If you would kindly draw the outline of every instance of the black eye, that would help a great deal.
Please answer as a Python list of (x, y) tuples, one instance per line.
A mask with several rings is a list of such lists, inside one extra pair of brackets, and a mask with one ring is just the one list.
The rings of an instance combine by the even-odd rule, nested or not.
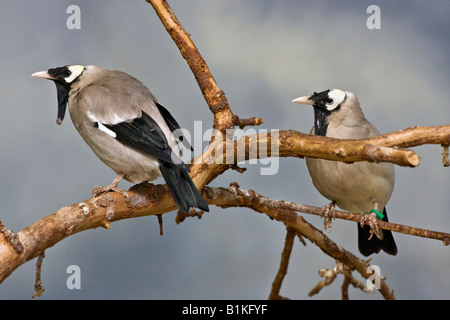
[(326, 101), (326, 103), (333, 103), (334, 100), (332, 98), (328, 98)]
[(64, 70), (64, 71), (62, 75), (64, 78), (65, 78), (71, 75), (71, 71), (68, 69)]

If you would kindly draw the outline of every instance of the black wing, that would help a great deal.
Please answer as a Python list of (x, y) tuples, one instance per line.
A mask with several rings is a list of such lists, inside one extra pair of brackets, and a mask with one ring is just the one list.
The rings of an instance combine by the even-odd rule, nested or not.
[[(157, 102), (156, 105), (169, 127), (172, 132), (176, 130), (181, 128), (177, 121), (176, 121), (167, 109)], [(184, 146), (192, 151), (194, 151), (192, 147), (182, 134), (181, 130), (177, 131), (178, 135), (175, 137), (180, 140)]]
[(122, 122), (114, 125), (102, 124), (116, 134), (115, 139), (126, 145), (145, 153), (165, 162), (177, 165), (181, 165), (183, 168), (188, 170), (188, 168), (181, 160), (178, 156), (174, 155), (161, 128), (158, 125), (149, 115), (142, 111), (142, 116), (130, 122)]

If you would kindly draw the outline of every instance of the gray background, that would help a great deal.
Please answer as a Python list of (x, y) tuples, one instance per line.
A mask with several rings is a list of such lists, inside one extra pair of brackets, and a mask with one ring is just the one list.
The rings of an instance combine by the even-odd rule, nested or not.
[[(225, 92), (234, 112), (241, 117), (264, 117), (263, 129), (294, 129), (308, 133), (313, 121), (312, 108), (290, 103), (293, 98), (330, 88), (340, 88), (357, 93), (367, 118), (384, 133), (419, 125), (426, 126), (449, 124), (450, 3), (445, 1), (288, 1), (173, 0), (170, 4), (206, 60), (221, 89)], [(31, 73), (66, 64), (91, 64), (127, 72), (144, 82), (187, 130), (193, 131), (193, 121), (203, 121), (203, 129), (211, 127), (212, 117), (189, 68), (150, 5), (143, 1), (24, 1), (1, 0), (0, 8), (0, 221), (15, 232), (64, 206), (89, 198), (93, 185), (107, 185), (116, 175), (101, 163), (78, 135), (68, 115), (61, 127), (56, 125), (56, 91), (53, 83), (30, 77)], [(156, 217), (146, 217), (113, 223), (108, 231), (100, 228), (71, 236), (46, 251), (42, 274), (45, 291), (43, 299), (267, 299), (278, 267), (285, 234), (283, 225), (249, 209), (223, 209), (213, 207), (201, 220), (189, 219), (179, 225), (174, 223), (175, 212), (164, 214), (164, 236), (160, 236)], [(421, 146), (413, 149), (422, 157), (418, 169), (396, 167), (396, 186), (388, 207), (391, 222), (449, 232), (449, 170), (440, 164), (441, 146)], [(373, 257), (372, 263), (378, 265), (398, 299), (448, 299), (450, 295), (450, 248), (437, 241), (394, 233), (399, 250), (397, 257), (380, 254)], [(319, 206), (329, 203), (313, 187), (303, 159), (283, 158), (276, 176), (259, 175), (260, 164), (248, 164), (246, 174), (228, 171), (212, 182), (211, 186), (226, 186), (235, 181), (268, 197)], [(334, 261), (309, 242), (305, 248), (296, 240), (288, 272), (280, 293), (293, 299), (308, 299), (307, 294), (320, 279), (317, 269), (333, 267)], [(22, 266), (0, 285), (0, 299), (30, 299), (34, 283), (35, 260)], [(357, 254), (356, 227), (354, 223), (335, 220), (329, 237)], [(381, 30), (368, 30), (366, 7), (375, 3), (381, 7)], [(66, 29), (67, 8), (72, 3), (81, 8), (81, 30)], [(66, 268), (74, 264), (81, 268), (81, 290), (68, 290)], [(342, 276), (312, 299), (339, 299)], [(381, 299), (378, 293), (368, 295), (350, 288), (350, 299)], [(306, 216), (307, 220), (322, 229), (322, 222), (319, 217)], [(122, 181), (120, 186), (127, 189), (132, 185)]]

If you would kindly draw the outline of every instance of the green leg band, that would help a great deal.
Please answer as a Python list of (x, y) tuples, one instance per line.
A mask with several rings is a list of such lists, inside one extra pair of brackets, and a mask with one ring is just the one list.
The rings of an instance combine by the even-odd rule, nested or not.
[(370, 209), (370, 213), (374, 212), (377, 216), (378, 219), (382, 220), (384, 217), (384, 215), (377, 210), (376, 209), (372, 209), (371, 211)]

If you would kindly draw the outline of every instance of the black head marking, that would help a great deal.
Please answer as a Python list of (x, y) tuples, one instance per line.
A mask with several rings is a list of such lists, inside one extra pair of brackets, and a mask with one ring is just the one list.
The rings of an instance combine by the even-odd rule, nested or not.
[(330, 91), (331, 90), (326, 90), (319, 93), (315, 92), (309, 98), (309, 99), (314, 101), (314, 107), (319, 108), (325, 110), (327, 110), (325, 105), (327, 104), (325, 103), (329, 103), (329, 98), (328, 94)]
[(325, 136), (327, 131), (328, 123), (328, 117), (334, 112), (339, 110), (342, 102), (346, 99), (346, 94), (343, 90), (335, 89), (331, 90), (326, 90), (319, 93), (315, 92), (308, 99), (313, 101), (313, 103), (315, 118), (315, 134)]
[(49, 75), (55, 78), (54, 82), (55, 81), (58, 81), (66, 83), (65, 78), (69, 77), (72, 73), (70, 70), (68, 65), (66, 65), (66, 66), (54, 68), (49, 69), (48, 72)]
[(48, 74), (54, 78), (53, 80), (56, 86), (57, 90), (57, 96), (58, 106), (57, 119), (56, 121), (59, 126), (62, 123), (64, 118), (68, 100), (70, 89), (71, 84), (66, 82), (65, 79), (70, 76), (72, 72), (69, 70), (69, 66), (64, 66), (62, 67), (52, 68), (48, 70)]
[(58, 113), (57, 111), (57, 123), (59, 126), (62, 122), (64, 118), (67, 104), (69, 96), (70, 86), (71, 85), (64, 84), (58, 81), (54, 81), (55, 84), (57, 89)]
[(328, 94), (331, 90), (326, 90), (319, 93), (315, 92), (308, 98), (314, 101), (314, 131), (315, 135), (327, 136), (326, 135), (328, 124), (327, 117), (331, 112), (327, 110), (326, 105), (328, 98), (329, 100)]
[(58, 110), (57, 117), (57, 125), (61, 124), (64, 118), (70, 91), (72, 83), (78, 80), (79, 77), (82, 73), (82, 66), (71, 66), (68, 65), (60, 67), (52, 68), (47, 71), (50, 76), (52, 77), (57, 89)]

